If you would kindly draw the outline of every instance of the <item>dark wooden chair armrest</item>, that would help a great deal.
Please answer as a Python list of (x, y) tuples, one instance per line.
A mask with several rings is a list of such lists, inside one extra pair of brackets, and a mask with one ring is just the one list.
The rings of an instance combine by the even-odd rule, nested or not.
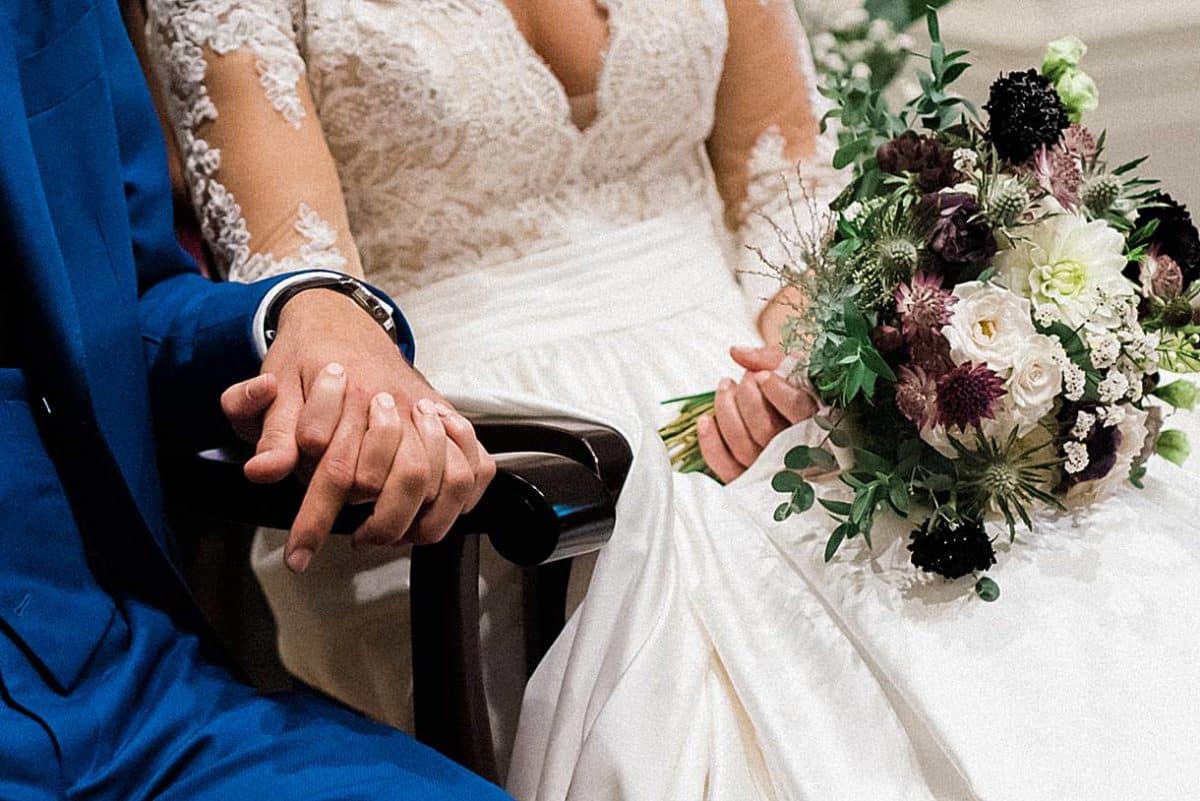
[[(580, 555), (600, 548), (611, 531), (614, 499), (603, 480), (587, 465), (558, 453), (528, 451), (496, 453), (497, 475), (476, 508), (458, 519), (453, 534), (486, 534), (501, 555), (520, 566), (532, 566)], [(290, 528), (306, 489), (294, 478), (276, 484), (256, 485), (246, 481), (241, 468), (251, 453), (241, 447), (208, 451), (171, 462), (164, 471), (168, 478), (168, 494), (173, 507), (201, 513), (207, 518), (280, 529)], [(334, 534), (349, 534), (370, 515), (371, 504), (361, 504), (345, 508), (335, 523)]]
[[(565, 622), (565, 593), (571, 558), (601, 548), (612, 533), (616, 501), (633, 459), (628, 443), (613, 429), (573, 419), (474, 419), (479, 439), (496, 458), (499, 473), (478, 506), (459, 520), (443, 542), (413, 549), (410, 586), (416, 737), (487, 778), (499, 778), (483, 684), (478, 583), (479, 535), (487, 535), (500, 555), (525, 568), (526, 599), (524, 613), (526, 668), (530, 674)], [(244, 478), (242, 466), (251, 453), (245, 448), (226, 448), (167, 461), (163, 466), (164, 484), (171, 510), (190, 516), (272, 528), (290, 528), (305, 490), (295, 479), (272, 485), (253, 485)], [(369, 504), (345, 508), (335, 524), (335, 533), (349, 534), (371, 513)]]

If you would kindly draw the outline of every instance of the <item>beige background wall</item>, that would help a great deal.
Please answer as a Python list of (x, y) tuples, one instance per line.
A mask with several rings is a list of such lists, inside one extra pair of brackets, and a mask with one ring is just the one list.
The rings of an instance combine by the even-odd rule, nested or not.
[(1038, 67), (1046, 41), (1074, 32), (1090, 46), (1082, 66), (1096, 79), (1101, 93), (1101, 108), (1085, 120), (1092, 128), (1109, 130), (1110, 163), (1114, 164), (1145, 154), (1152, 156), (1142, 172), (1163, 180), (1165, 187), (1200, 219), (1200, 0), (1111, 0), (1107, 2), (1084, 2), (1080, 0), (955, 0), (942, 14), (943, 38), (951, 49), (971, 49), (973, 66), (959, 81), (960, 92), (973, 99), (985, 100), (988, 86), (1000, 71)]

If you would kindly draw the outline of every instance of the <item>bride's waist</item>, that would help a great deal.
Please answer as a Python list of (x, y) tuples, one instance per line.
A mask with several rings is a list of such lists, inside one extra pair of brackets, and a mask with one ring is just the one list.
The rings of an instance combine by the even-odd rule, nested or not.
[[(414, 330), (420, 359), (426, 363), (460, 360), (465, 351), (475, 360), (578, 335), (597, 334), (646, 324), (737, 297), (736, 281), (728, 263), (729, 242), (706, 206), (695, 204), (654, 218), (589, 235), (520, 258), (454, 276), (400, 295), (397, 299)], [(581, 219), (578, 230), (587, 230), (586, 219)]]

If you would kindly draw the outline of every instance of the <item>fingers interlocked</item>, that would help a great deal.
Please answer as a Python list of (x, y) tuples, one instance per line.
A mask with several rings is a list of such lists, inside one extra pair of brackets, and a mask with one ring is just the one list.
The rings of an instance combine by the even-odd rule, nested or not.
[[(342, 508), (348, 503), (375, 502), (372, 513), (353, 535), (352, 542), (357, 545), (426, 544), (442, 539), (460, 515), (476, 505), (495, 473), (495, 463), (478, 442), (472, 424), (447, 404), (426, 398), (417, 401), (404, 414), (391, 393), (381, 392), (368, 399), (349, 382), (344, 367), (331, 363), (316, 376), (302, 402), (290, 391), (281, 392), (263, 422), (258, 454), (247, 465), (247, 475), (261, 481), (279, 480), (290, 469), (311, 476), (285, 550), (287, 564), (295, 572), (304, 572), (314, 554), (328, 537)], [(247, 389), (231, 390), (230, 406), (247, 405)]]

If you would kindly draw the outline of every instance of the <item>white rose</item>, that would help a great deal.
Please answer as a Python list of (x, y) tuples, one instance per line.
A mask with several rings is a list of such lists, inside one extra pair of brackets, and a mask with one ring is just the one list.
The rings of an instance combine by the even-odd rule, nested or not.
[(1006, 376), (1013, 364), (1014, 357), (1025, 349), (1028, 341), (1037, 335), (1031, 319), (1031, 306), (1028, 300), (1002, 288), (978, 282), (969, 282), (956, 286), (953, 293), (959, 301), (954, 305), (950, 323), (941, 330), (949, 343), (952, 358), (958, 365), (966, 362), (983, 363), (998, 374)]
[(1035, 334), (1017, 354), (1013, 362), (1012, 373), (1007, 383), (1006, 388), (1020, 417), (1027, 423), (1034, 424), (1050, 412), (1056, 399), (1063, 389), (1063, 376), (1060, 364), (1061, 348), (1054, 338)]

